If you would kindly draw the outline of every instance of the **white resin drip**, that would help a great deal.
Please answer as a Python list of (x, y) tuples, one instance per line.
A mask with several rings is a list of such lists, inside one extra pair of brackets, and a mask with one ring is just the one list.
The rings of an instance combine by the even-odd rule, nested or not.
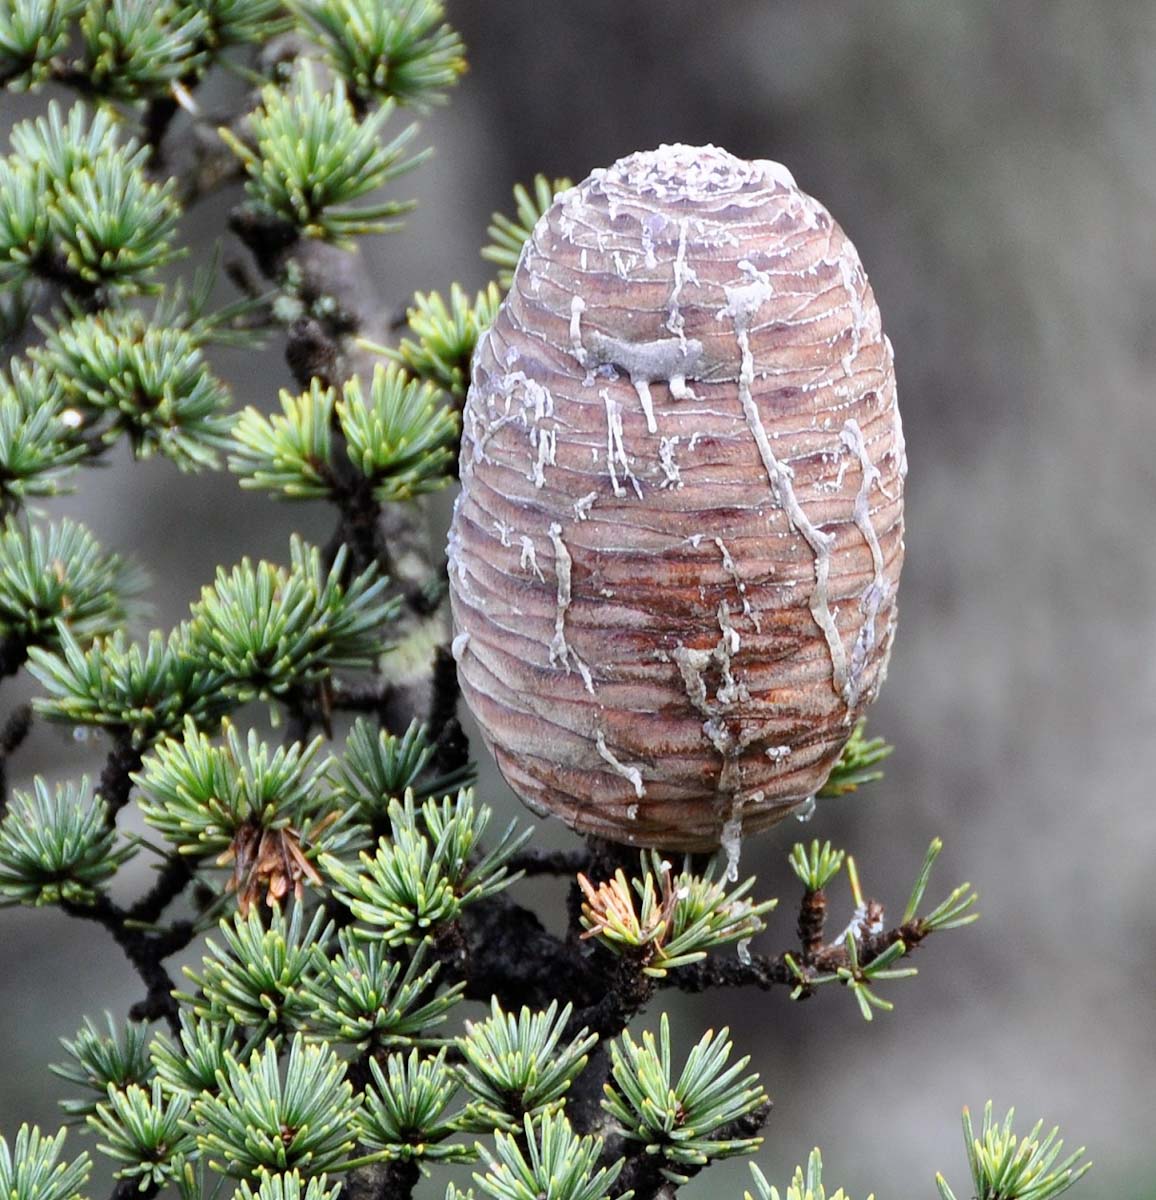
[(681, 291), (687, 282), (699, 283), (697, 273), (686, 263), (686, 244), (688, 228), (688, 221), (684, 219), (679, 222), (679, 235), (673, 267), (673, 288), (669, 303), (669, 309), (666, 326), (679, 340), (681, 346), (685, 349), (687, 345), (685, 333), (685, 321), (680, 308)]
[(640, 219), (640, 242), (643, 252), (645, 266), (652, 269), (657, 266), (657, 258), (655, 254), (654, 235), (649, 222), (650, 217)]
[(652, 196), (660, 199), (673, 195), (690, 203), (715, 201), (724, 197), (733, 204), (753, 207), (765, 203), (767, 191), (782, 188), (796, 189), (793, 179), (786, 166), (767, 160), (746, 161), (712, 145), (698, 147), (676, 143), (661, 145), (650, 151), (639, 152), (619, 160), (610, 167), (593, 172), (593, 176), (611, 196)]
[(562, 528), (558, 523), (554, 523), (548, 528), (555, 556), (554, 565), (557, 584), (557, 590), (554, 634), (549, 647), (549, 659), (551, 666), (560, 661), (568, 675), (573, 668), (582, 676), (587, 691), (594, 695), (593, 681), (589, 669), (567, 642), (565, 634), (565, 621), (572, 597), (571, 586), (572, 558), (561, 536)]
[(771, 295), (771, 283), (748, 263), (739, 265), (756, 276), (752, 283), (725, 289), (728, 303), (719, 315), (732, 317), (741, 360), (738, 383), (740, 401), (747, 423), (760, 454), (774, 497), (786, 514), (791, 525), (805, 540), (813, 552), (815, 585), (810, 598), (810, 612), (827, 643), (832, 664), (832, 683), (835, 691), (849, 704), (846, 653), (829, 606), (827, 589), (834, 538), (817, 528), (804, 511), (794, 491), (792, 469), (775, 455), (752, 394), (754, 363), (749, 337), (750, 322), (761, 303)]
[(632, 381), (647, 423), (648, 432), (657, 433), (657, 426), (653, 406), (653, 401), (648, 380), (635, 377)]
[(460, 662), (465, 653), (470, 641), (470, 634), (467, 632), (461, 632), (454, 637), (451, 644), (451, 654), (455, 662)]
[(629, 342), (596, 332), (590, 335), (587, 349), (589, 362), (595, 366), (609, 365), (622, 370), (628, 374), (639, 398), (650, 433), (658, 432), (649, 384), (658, 381), (668, 381), (674, 399), (695, 399), (685, 380), (693, 376), (702, 362), (703, 346), (700, 340), (675, 337), (643, 342)]
[(742, 845), (742, 826), (741, 803), (737, 799), (731, 812), (723, 824), (720, 835), (720, 844), (725, 856), (725, 878), (730, 882), (737, 882), (739, 875), (739, 868)]
[(552, 523), (549, 532), (555, 556), (555, 571), (557, 587), (555, 626), (555, 633), (550, 645), (549, 654), (551, 664), (561, 660), (569, 671), (569, 650), (565, 636), (565, 615), (571, 602), (571, 580), (572, 558), (561, 536), (562, 528), (558, 523)]
[[(741, 637), (731, 622), (729, 607), (724, 599), (719, 605), (717, 615), (721, 635), (718, 643), (710, 650), (690, 648), (680, 644), (670, 655), (679, 671), (688, 700), (698, 713), (707, 718), (702, 727), (705, 736), (724, 759), (731, 760), (736, 748), (734, 739), (722, 717), (736, 703), (750, 701), (750, 694), (746, 683), (735, 678), (733, 659), (741, 647)], [(705, 674), (712, 664), (717, 667), (722, 680), (713, 701), (709, 695)]]
[(545, 482), (545, 467), (556, 465), (556, 429), (533, 429), (532, 444), (536, 439), (537, 449), (537, 457), (532, 469), (527, 478), (534, 483), (536, 488), (541, 488)]
[(843, 356), (842, 363), (845, 375), (852, 376), (854, 360), (858, 355), (866, 322), (866, 312), (858, 284), (858, 267), (846, 252), (839, 256), (838, 264), (842, 281), (847, 294), (852, 319), (851, 323), (852, 343), (850, 350)]
[(540, 581), (545, 582), (545, 577), (539, 567), (536, 556), (536, 549), (532, 538), (527, 535), (522, 535), (520, 539), (521, 552), (520, 563), (520, 569), (532, 571)]
[(599, 393), (604, 402), (607, 418), (607, 460), (610, 479), (615, 496), (620, 497), (625, 494), (625, 489), (621, 486), (616, 469), (616, 463), (621, 466), (624, 477), (630, 481), (638, 498), (642, 499), (641, 486), (631, 471), (624, 445), (621, 409), (617, 402), (610, 395), (608, 389), (601, 389)]
[(731, 622), (729, 607), (725, 599), (719, 602), (717, 614), (721, 635), (720, 641), (715, 651), (715, 657), (723, 677), (723, 682), (716, 694), (717, 702), (725, 708), (739, 701), (746, 702), (750, 700), (749, 691), (745, 683), (738, 682), (734, 679), (732, 660), (741, 647), (741, 637)]
[[(485, 606), (485, 598), (474, 591), (470, 580), (460, 532), (455, 520), (452, 520), (447, 536), (447, 564), (448, 572), (456, 576), (462, 595), (481, 606)], [(454, 502), (454, 517), (456, 518), (463, 494), (459, 493)]]
[(679, 466), (675, 458), (675, 452), (680, 440), (678, 436), (661, 438), (659, 449), (659, 465), (666, 477), (660, 487), (666, 488), (673, 487), (682, 487), (682, 483)]
[(606, 743), (603, 732), (599, 730), (596, 735), (596, 746), (600, 756), (615, 771), (630, 783), (634, 790), (636, 797), (643, 798), (645, 794), (645, 789), (642, 777), (638, 768), (624, 764), (611, 752)]
[(881, 472), (871, 461), (861, 429), (855, 419), (848, 419), (844, 425), (841, 437), (847, 448), (857, 455), (861, 469), (861, 483), (854, 502), (853, 514), (855, 522), (871, 552), (874, 572), (860, 599), (860, 610), (863, 616), (863, 624), (852, 651), (848, 684), (853, 696), (852, 703), (858, 698), (862, 672), (876, 643), (876, 624), (878, 613), (888, 594), (888, 587), (883, 556), (877, 533), (871, 520), (869, 500), (871, 489), (881, 481)]
[(675, 648), (671, 656), (680, 672), (688, 699), (694, 708), (702, 714), (710, 718), (715, 715), (708, 701), (706, 684), (703, 674), (710, 664), (712, 657), (711, 651), (693, 649), (680, 645)]
[(721, 554), (723, 567), (731, 577), (740, 595), (742, 603), (743, 614), (750, 620), (757, 633), (761, 633), (761, 627), (757, 615), (754, 611), (747, 596), (747, 588), (738, 571), (737, 566), (730, 552), (721, 537), (714, 537), (714, 541)]
[[(893, 427), (892, 431), (893, 441), (893, 450), (897, 463), (897, 470), (901, 479), (905, 479), (908, 472), (908, 464), (901, 416), (896, 396), (892, 398), (892, 407)], [(884, 334), (883, 341), (887, 358), (889, 376), (894, 377), (894, 353), (892, 344), (889, 337)]]
[(571, 300), (570, 330), (571, 348), (574, 356), (579, 365), (585, 367), (587, 360), (587, 353), (582, 343), (580, 322), (582, 314), (586, 307), (584, 300), (578, 295), (574, 295)]

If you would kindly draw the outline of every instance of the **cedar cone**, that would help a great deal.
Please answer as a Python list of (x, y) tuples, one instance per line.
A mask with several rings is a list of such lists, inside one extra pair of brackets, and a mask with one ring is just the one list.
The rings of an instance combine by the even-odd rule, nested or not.
[(532, 810), (617, 842), (675, 850), (737, 847), (740, 836), (781, 820), (821, 788), (862, 711), (878, 692), (892, 644), (903, 543), (904, 448), (889, 341), (856, 250), (823, 206), (799, 190), (787, 169), (771, 161), (743, 161), (717, 148), (675, 145), (625, 158), (557, 197), (523, 250), (509, 294), (475, 352), (464, 418), (459, 495), (448, 540), (455, 646), (462, 691), (505, 778)]

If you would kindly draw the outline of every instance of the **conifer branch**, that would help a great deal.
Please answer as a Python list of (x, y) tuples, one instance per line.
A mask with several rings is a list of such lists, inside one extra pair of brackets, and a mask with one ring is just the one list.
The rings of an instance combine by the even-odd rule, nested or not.
[[(312, 237), (305, 237), (282, 215), (249, 207), (236, 209), (229, 223), (251, 253), (260, 273), (283, 291), (285, 311), (294, 313), (288, 323), (285, 356), (299, 388), (308, 389), (315, 377), (326, 388), (354, 378), (367, 385), (380, 358), (370, 346), (389, 342), (388, 307), (367, 270), (363, 256)], [(396, 627), (399, 640), (413, 648), (414, 664), (402, 679), (393, 679), (383, 712), (391, 729), (404, 729), (412, 719), (424, 717), (431, 709), (433, 653), (448, 638), (444, 612), (428, 610), (424, 599), (443, 567), (431, 554), (425, 534), (423, 509), (412, 504), (382, 504), (364, 475), (354, 470), (343, 445), (333, 457), (334, 496), (340, 516), (325, 557), (330, 558), (340, 544), (349, 547), (351, 568), (360, 570), (373, 561), (390, 577), (392, 593), (404, 599), (406, 610)], [(308, 57), (308, 51), (302, 41), (286, 38), (285, 54)]]
[[(463, 45), (437, 0), (0, 0), (0, 88), (66, 87), (83, 99), (16, 124), (0, 164), (0, 344), (21, 354), (0, 373), (0, 681), (27, 667), (43, 691), (0, 725), (0, 905), (52, 906), (107, 931), (145, 987), (126, 1024), (84, 1025), (56, 1073), (79, 1089), (64, 1110), (85, 1120), (117, 1172), (111, 1200), (173, 1193), (204, 1200), (231, 1178), (242, 1200), (408, 1200), (427, 1166), (477, 1159), (476, 1188), (490, 1200), (666, 1200), (713, 1161), (757, 1147), (770, 1101), (724, 1031), (703, 1035), (675, 1067), (666, 1016), (636, 1042), (627, 1029), (664, 988), (780, 988), (796, 999), (845, 988), (866, 1020), (893, 1007), (880, 988), (915, 972), (904, 961), (932, 934), (971, 923), (976, 895), (964, 884), (929, 909), (923, 901), (941, 843), (932, 842), (897, 922), (864, 895), (854, 859), (817, 840), (788, 856), (802, 891), (790, 950), (751, 953), (777, 903), (700, 856), (673, 862), (591, 838), (580, 849), (527, 849), (527, 829), (490, 830), (461, 722), (456, 664), (447, 641), (445, 556), (430, 547), (422, 498), (453, 481), (473, 354), (498, 314), (527, 241), (568, 181), (539, 177), (489, 229), (498, 281), (477, 293), (417, 291), (410, 301), (382, 296), (356, 241), (395, 229), (410, 202), (377, 192), (422, 160), (407, 113), (439, 102), (464, 69)], [(223, 454), (244, 488), (332, 505), (335, 529), (323, 550), (293, 539), (290, 566), (244, 560), (206, 586), (183, 624), (133, 640), (126, 628), (140, 580), (75, 522), (45, 523), (34, 504), (62, 493), (118, 443), (186, 470), (219, 469)], [(987, 1109), (979, 1129), (964, 1121), (973, 1193), (988, 1200), (1052, 1200), (1088, 1169), (1037, 1124), (1024, 1138)], [(209, 312), (215, 264), (185, 288), (161, 273), (189, 250), (177, 241), (183, 208), (234, 180), (245, 192), (229, 223), (249, 257), (226, 268), (243, 299)], [(103, 729), (107, 754), (95, 792), (85, 782), (6, 793), (8, 761), (27, 736), (34, 712), (76, 730)], [(25, 1128), (0, 1146), (0, 1195), (13, 1200), (80, 1200), (92, 1164), (61, 1159), (62, 1139)], [(205, 351), (212, 344), (247, 345), (277, 328), (294, 388), (272, 417), (261, 402), (240, 415)], [(844, 796), (876, 778), (890, 747), (856, 727), (819, 797)], [(113, 900), (119, 869), (148, 843), (120, 816), (133, 801), (161, 846), (151, 884), (132, 901)], [(513, 889), (523, 875), (570, 876), (565, 932), (553, 932)], [(200, 111), (201, 81), (228, 58), (253, 85), (228, 113)], [(791, 1178), (786, 1200), (824, 1200), (818, 1151)], [(169, 962), (215, 922), (200, 964), (177, 993)], [(836, 937), (828, 929), (833, 880), (842, 872), (851, 887), (850, 921)], [(267, 704), (278, 730), (271, 738), (244, 706)], [(481, 1001), (490, 1015), (462, 1021), (460, 1000)], [(570, 310), (573, 354), (582, 357), (578, 305)], [(197, 919), (173, 919), (190, 890)], [(755, 1170), (758, 1200), (781, 1198)], [(136, 300), (161, 294), (151, 315)]]

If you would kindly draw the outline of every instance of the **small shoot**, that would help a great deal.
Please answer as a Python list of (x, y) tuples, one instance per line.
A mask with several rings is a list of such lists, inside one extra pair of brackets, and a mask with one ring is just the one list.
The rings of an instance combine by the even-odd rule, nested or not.
[[(576, 1135), (564, 1113), (554, 1113), (535, 1121), (527, 1115), (517, 1135), (496, 1132), (494, 1151), (478, 1146), (487, 1168), (484, 1174), (475, 1174), (474, 1179), (482, 1192), (493, 1200), (609, 1200), (610, 1190), (621, 1171), (623, 1159), (601, 1167), (603, 1138)], [(452, 1185), (446, 1200), (465, 1200), (465, 1195)]]
[[(420, 814), (428, 838), (432, 840), (434, 856), (460, 896), (471, 895), (470, 903), (503, 889), (520, 877), (520, 873), (510, 876), (506, 863), (530, 840), (530, 829), (518, 831), (516, 821), (511, 820), (502, 832), (493, 848), (483, 853), (481, 844), (493, 813), (489, 806), (476, 804), (472, 788), (460, 789), (456, 795), (428, 799), (421, 805)], [(408, 798), (405, 807), (407, 821), (412, 820), (413, 804)]]
[(285, 389), (280, 392), (281, 415), (268, 416), (253, 407), (246, 408), (239, 416), (232, 430), (233, 443), (228, 461), (229, 469), (240, 478), (242, 489), (270, 491), (277, 499), (304, 500), (329, 498), (334, 490), (332, 434), (336, 393), (313, 378), (308, 390), (295, 397)]
[(458, 284), (453, 283), (448, 303), (438, 292), (415, 294), (413, 304), (407, 311), (407, 325), (414, 338), (404, 337), (398, 347), (387, 352), (414, 375), (431, 382), (453, 395), (459, 402), (464, 400), (469, 384), (470, 362), (479, 338), (492, 324), (501, 301), (501, 291), (493, 282), (472, 300)]
[[(853, 931), (848, 931), (845, 936), (846, 965), (837, 967), (835, 975), (853, 993), (864, 1019), (869, 1022), (873, 1019), (874, 1010), (892, 1011), (895, 1004), (880, 997), (870, 986), (875, 983), (914, 976), (918, 973), (916, 968), (895, 968), (891, 965), (905, 955), (908, 949), (902, 940), (894, 940), (879, 954), (866, 964), (860, 961), (859, 946)], [(811, 981), (816, 985), (825, 981), (821, 977)]]
[(175, 1046), (164, 1033), (156, 1033), (149, 1048), (149, 1054), (153, 1071), (166, 1095), (180, 1093), (195, 1097), (203, 1093), (215, 1093), (219, 1087), (218, 1072), (226, 1069), (226, 1056), (243, 1057), (236, 1036), (236, 1027), (231, 1020), (201, 1019), (183, 1009), (179, 1016), (180, 1025), (179, 1044)]
[[(865, 1019), (871, 1020), (875, 1011), (890, 1011), (893, 1005), (874, 990), (874, 983), (916, 975), (916, 968), (898, 968), (893, 965), (935, 932), (971, 924), (978, 916), (972, 909), (977, 899), (969, 884), (961, 885), (925, 917), (916, 915), (925, 894), (933, 865), (943, 847), (938, 837), (930, 844), (898, 926), (885, 933), (883, 905), (866, 898), (854, 858), (814, 840), (809, 848), (796, 843), (788, 860), (805, 889), (797, 924), (801, 948), (798, 956), (784, 955), (782, 960), (796, 980), (791, 999), (810, 997), (818, 986), (840, 982), (851, 989)], [(824, 932), (828, 903), (824, 888), (844, 868), (855, 909), (849, 926), (834, 942), (825, 945)]]
[(865, 732), (866, 720), (861, 718), (843, 749), (825, 784), (816, 795), (820, 799), (828, 799), (850, 794), (866, 784), (883, 778), (883, 771), (876, 766), (892, 754), (894, 747), (881, 738), (866, 739)]
[[(66, 117), (54, 100), (42, 117), (14, 124), (10, 136), (13, 154), (0, 160), (0, 189), (6, 200), (0, 208), (0, 286), (47, 280), (64, 289), (66, 297), (86, 302), (156, 290), (155, 273), (178, 256), (172, 242), (179, 214), (174, 181), (156, 183), (146, 176), (146, 150), (134, 141), (121, 142), (117, 120), (110, 111), (92, 110), (82, 103), (69, 106)], [(155, 5), (150, 5), (150, 20), (155, 16)], [(92, 4), (93, 11), (110, 6)]]
[(118, 836), (103, 801), (90, 798), (88, 779), (50, 787), (40, 776), (34, 776), (32, 792), (15, 791), (0, 823), (0, 908), (18, 904), (34, 906), (67, 903), (88, 906), (94, 904), (101, 889), (137, 850), (132, 841), (118, 845)]
[[(805, 1170), (802, 1166), (797, 1166), (783, 1198), (778, 1190), (770, 1185), (757, 1165), (751, 1164), (750, 1168), (755, 1188), (755, 1197), (749, 1192), (745, 1193), (745, 1200), (780, 1200), (850, 1200), (841, 1187), (835, 1193), (828, 1193), (822, 1179), (822, 1160), (820, 1151), (817, 1147), (810, 1152)], [(875, 1200), (870, 1195), (867, 1200)]]
[(378, 727), (368, 719), (358, 718), (351, 729), (343, 752), (330, 769), (334, 805), (344, 810), (353, 809), (361, 820), (375, 828), (388, 821), (390, 803), (403, 801), (408, 791), (416, 801), (452, 794), (472, 780), (476, 770), (472, 764), (448, 773), (429, 770), (436, 749), (427, 728), (415, 719), (400, 737)]
[(27, 524), (11, 517), (0, 526), (0, 636), (24, 647), (38, 646), (56, 650), (61, 646), (59, 631), (65, 626), (82, 645), (115, 632), (136, 609), (133, 600), (144, 589), (143, 575), (118, 555), (106, 553), (86, 528), (68, 519), (44, 526)]
[(239, 701), (287, 696), (328, 677), (335, 668), (372, 668), (382, 650), (382, 629), (396, 615), (400, 602), (383, 596), (387, 582), (373, 567), (343, 584), (347, 555), (343, 545), (328, 572), (322, 569), (319, 551), (294, 536), (291, 542), (291, 561), (288, 569), (265, 561), (255, 565), (247, 558), (231, 570), (219, 568), (213, 585), (202, 590), (200, 601), (193, 605), (189, 633), (191, 657), (209, 663), (228, 683), (229, 690)]
[(611, 1081), (602, 1107), (623, 1126), (625, 1138), (642, 1143), (647, 1154), (662, 1156), (662, 1176), (677, 1184), (685, 1183), (694, 1172), (712, 1160), (750, 1153), (763, 1142), (756, 1133), (770, 1103), (756, 1073), (742, 1075), (750, 1059), (746, 1056), (727, 1066), (732, 1048), (726, 1027), (717, 1034), (710, 1031), (693, 1047), (678, 1078), (673, 1080), (669, 1023), (664, 1012), (657, 1041), (651, 1032), (643, 1032), (641, 1044), (635, 1043), (627, 1031), (611, 1044)]
[(320, 863), (335, 883), (335, 895), (361, 923), (359, 934), (391, 946), (419, 944), (456, 920), (464, 907), (497, 893), (521, 876), (509, 873), (507, 862), (529, 837), (529, 829), (518, 833), (511, 822), (494, 848), (478, 858), (477, 849), (491, 816), (491, 809), (475, 802), (471, 789), (463, 789), (453, 801), (448, 797), (439, 804), (429, 799), (418, 810), (410, 794), (403, 804), (392, 802), (389, 811), (393, 836), (381, 839), (374, 857), (362, 851), (359, 869), (350, 869), (333, 855), (324, 855)]
[(325, 1046), (306, 1045), (299, 1034), (292, 1041), (286, 1063), (280, 1065), (277, 1040), (269, 1041), (244, 1064), (227, 1054), (225, 1070), (219, 1075), (220, 1089), (216, 1095), (202, 1094), (193, 1104), (197, 1145), (212, 1169), (236, 1178), (251, 1178), (262, 1172), (286, 1172), (295, 1168), (311, 1175), (339, 1167), (354, 1147), (353, 1125), (361, 1102), (346, 1077), (346, 1064)]
[(814, 839), (809, 848), (802, 843), (795, 844), (789, 857), (791, 868), (809, 893), (820, 892), (826, 888), (842, 868), (846, 857), (845, 851), (833, 849), (829, 841), (820, 845), (818, 839)]
[[(243, 1178), (232, 1200), (337, 1200), (341, 1190), (340, 1182), (330, 1185), (325, 1174), (305, 1179), (297, 1169), (289, 1172), (276, 1173), (260, 1172), (255, 1186)], [(195, 1193), (197, 1200), (205, 1194), (204, 1188), (199, 1188)]]
[(332, 934), (332, 924), (324, 923), (325, 911), (319, 908), (306, 926), (301, 905), (295, 905), (288, 920), (276, 906), (267, 922), (258, 908), (219, 923), (223, 944), (206, 939), (206, 953), (199, 974), (186, 967), (185, 973), (198, 989), (198, 995), (179, 997), (192, 1005), (201, 1021), (232, 1022), (265, 1035), (303, 1027), (313, 1004), (305, 986), (315, 972), (319, 949)]
[(800, 905), (797, 927), (803, 960), (810, 966), (822, 953), (827, 912), (826, 887), (842, 868), (846, 857), (843, 851), (833, 849), (829, 841), (821, 844), (815, 838), (809, 849), (802, 843), (795, 844), (789, 857), (790, 865), (805, 888)]
[(391, 100), (360, 118), (348, 97), (345, 82), (337, 78), (328, 91), (320, 91), (309, 68), (297, 70), (291, 87), (268, 86), (262, 94), (262, 104), (251, 117), (252, 146), (224, 127), (219, 132), (247, 172), (246, 191), (255, 209), (265, 217), (283, 222), (303, 236), (328, 241), (349, 249), (357, 236), (397, 230), (399, 216), (413, 207), (412, 203), (389, 201), (367, 204), (354, 204), (419, 163), (424, 155), (406, 159), (405, 148), (417, 129), (412, 124), (388, 142), (382, 132), (394, 109)]
[(595, 938), (613, 953), (635, 957), (644, 974), (661, 979), (671, 970), (704, 959), (709, 949), (732, 943), (743, 944), (765, 928), (762, 917), (776, 906), (776, 900), (753, 903), (745, 898), (756, 882), (752, 877), (728, 893), (721, 883), (716, 883), (709, 872), (699, 877), (686, 870), (675, 877), (669, 863), (654, 855), (643, 858), (643, 875), (629, 884), (620, 869), (613, 879), (595, 885), (581, 873), (577, 878), (584, 897), (582, 908), (583, 938)]
[(192, 1101), (188, 1095), (181, 1093), (165, 1095), (159, 1081), (154, 1080), (150, 1090), (133, 1083), (121, 1091), (110, 1086), (107, 1103), (99, 1104), (87, 1120), (99, 1139), (96, 1148), (123, 1165), (115, 1173), (117, 1178), (137, 1180), (141, 1190), (158, 1189), (176, 1180), (183, 1172), (185, 1160), (196, 1152), (196, 1142), (187, 1121)]
[(461, 420), (434, 384), (412, 378), (395, 363), (375, 366), (367, 397), (356, 377), (345, 382), (336, 409), (350, 461), (372, 486), (374, 498), (383, 503), (403, 501), (444, 488), (450, 482), (450, 470), (456, 459)]
[(502, 289), (508, 290), (513, 280), (513, 275), (525, 243), (529, 240), (538, 221), (551, 206), (556, 195), (572, 187), (572, 181), (565, 177), (552, 180), (538, 173), (529, 188), (519, 183), (513, 190), (516, 209), (514, 218), (495, 212), (487, 231), (490, 241), (480, 253), (483, 258), (500, 266), (498, 281)]
[(61, 1108), (72, 1117), (83, 1117), (95, 1112), (99, 1102), (107, 1099), (110, 1089), (122, 1091), (130, 1084), (149, 1085), (154, 1073), (148, 1050), (148, 1031), (145, 1025), (132, 1021), (126, 1022), (119, 1030), (111, 1014), (105, 1013), (107, 1032), (103, 1032), (88, 1018), (74, 1039), (61, 1039), (70, 1061), (49, 1066), (52, 1073), (93, 1094), (83, 1099), (67, 1099), (61, 1102)]
[(323, 743), (320, 737), (307, 745), (296, 743), (273, 750), (251, 729), (245, 742), (232, 724), (225, 722), (223, 745), (217, 745), (187, 720), (181, 739), (164, 739), (152, 750), (133, 779), (141, 789), (140, 807), (145, 820), (182, 854), (197, 860), (214, 854), (217, 866), (233, 865), (228, 891), (236, 893), (242, 914), (263, 897), (269, 905), (285, 901), (291, 892), (300, 900), (305, 882), (318, 885), (322, 882), (311, 860), (321, 847), (330, 848), (342, 830), (334, 824), (335, 813), (321, 784), (331, 760), (319, 757)]
[(219, 451), (228, 447), (232, 419), (228, 389), (212, 372), (202, 350), (203, 338), (193, 329), (155, 324), (133, 309), (76, 317), (53, 328), (45, 327), (46, 342), (31, 355), (55, 380), (65, 403), (79, 416), (84, 433), (91, 441), (111, 444), (124, 435), (139, 460), (160, 453), (186, 472), (217, 467)]
[(43, 1135), (38, 1127), (25, 1124), (20, 1127), (11, 1146), (4, 1137), (0, 1135), (0, 1195), (7, 1200), (81, 1200), (82, 1192), (91, 1173), (91, 1160), (86, 1152), (69, 1162), (60, 1158), (67, 1131), (62, 1129), (50, 1137)]
[(215, 55), (231, 47), (252, 43), (261, 43), (291, 28), (291, 21), (287, 18), (281, 0), (197, 0), (197, 7), (205, 16), (206, 28), (201, 41)]
[(537, 1118), (560, 1110), (567, 1091), (586, 1066), (589, 1052), (599, 1039), (583, 1027), (568, 1043), (561, 1044), (573, 1008), (568, 1004), (559, 1012), (556, 1000), (544, 1011), (532, 1012), (524, 1006), (517, 1016), (503, 1011), (496, 998), (491, 999), (491, 1017), (479, 1022), (466, 1022), (466, 1033), (456, 1042), (464, 1060), (457, 1070), (462, 1083), (473, 1099), (466, 1109), (463, 1123), (474, 1130), (487, 1133), (497, 1128), (517, 1133), (524, 1116)]
[(201, 727), (236, 703), (222, 688), (222, 677), (191, 652), (188, 626), (181, 626), (167, 637), (154, 630), (144, 644), (130, 642), (121, 629), (108, 638), (99, 638), (84, 648), (65, 627), (59, 628), (61, 647), (57, 653), (38, 646), (29, 650), (29, 669), (47, 693), (33, 702), (35, 709), (50, 720), (70, 725), (103, 727), (125, 735), (135, 748), (144, 748), (166, 733), (176, 733), (183, 721), (191, 718)]
[[(16, 514), (29, 500), (55, 496), (71, 490), (68, 481), (78, 461), (85, 456), (87, 448), (76, 439), (74, 413), (66, 417), (66, 408), (58, 385), (42, 367), (12, 359), (6, 372), (0, 370), (0, 515)], [(3, 186), (3, 169), (0, 165), (0, 190)]]
[(457, 33), (443, 21), (444, 7), (440, 0), (411, 0), (407, 3), (384, 3), (380, 0), (290, 0), (291, 8), (323, 48), (330, 68), (345, 80), (358, 103), (365, 108), (372, 101), (390, 100), (422, 110), (444, 100), (444, 93), (466, 69), (463, 43)]
[(457, 1088), (457, 1082), (446, 1060), (444, 1047), (435, 1057), (423, 1059), (416, 1048), (407, 1058), (401, 1054), (387, 1055), (383, 1069), (375, 1058), (370, 1060), (371, 1084), (364, 1093), (364, 1102), (355, 1119), (355, 1129), (359, 1142), (370, 1151), (377, 1152), (390, 1160), (410, 1160), (430, 1162), (468, 1161), (476, 1157), (476, 1152), (463, 1144), (449, 1141), (460, 1128), (457, 1117), (447, 1112)]
[(924, 917), (917, 917), (917, 913), (927, 888), (932, 868), (942, 849), (942, 841), (935, 837), (931, 842), (904, 911), (903, 918), (904, 927), (912, 923), (922, 936), (933, 932), (963, 927), (979, 919), (979, 913), (972, 911), (979, 898), (967, 882), (952, 890), (949, 896)]
[(75, 9), (74, 0), (9, 0), (0, 10), (0, 83), (9, 90), (20, 91), (34, 88), (51, 76), (52, 59), (68, 46), (70, 21)]
[(107, 0), (103, 3), (85, 3), (79, 22), (81, 50), (77, 70), (94, 92), (111, 99), (129, 102), (165, 95), (182, 78), (195, 77), (204, 66), (202, 43), (208, 27), (205, 18), (195, 5), (158, 4), (153, 0)]
[[(1013, 1132), (1014, 1109), (1010, 1110), (1003, 1122), (994, 1121), (992, 1102), (985, 1105), (981, 1129), (977, 1137), (968, 1108), (963, 1109), (963, 1130), (972, 1180), (971, 1195), (978, 1200), (1054, 1200), (1076, 1184), (1091, 1168), (1091, 1162), (1080, 1162), (1086, 1151), (1082, 1147), (1060, 1160), (1063, 1142), (1058, 1136), (1058, 1126), (1042, 1137), (1043, 1123), (1038, 1121), (1026, 1136), (1018, 1136)], [(941, 1174), (935, 1177), (941, 1200), (955, 1200), (955, 1195)]]
[(435, 961), (426, 966), (427, 959), (422, 946), (405, 963), (389, 957), (382, 943), (360, 941), (354, 932), (346, 928), (337, 934), (341, 953), (320, 963), (315, 973), (303, 983), (311, 1006), (307, 1023), (311, 1036), (353, 1046), (366, 1053), (431, 1043), (430, 1030), (443, 1023), (460, 998), (466, 984), (461, 981), (438, 993), (433, 990), (441, 965)]

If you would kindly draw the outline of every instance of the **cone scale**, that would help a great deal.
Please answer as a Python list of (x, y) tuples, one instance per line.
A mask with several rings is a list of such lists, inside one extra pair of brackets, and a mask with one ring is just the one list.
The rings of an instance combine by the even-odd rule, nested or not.
[(475, 353), (462, 438), (461, 481), (448, 543), (455, 654), (463, 694), (505, 778), (531, 809), (617, 842), (675, 850), (713, 848), (775, 823), (815, 794), (882, 680), (895, 629), (895, 597), (903, 556), (903, 483), (906, 465), (890, 345), (858, 254), (829, 213), (774, 162), (741, 160), (715, 147), (665, 146), (625, 158), (557, 197), (524, 248), (509, 295)]

